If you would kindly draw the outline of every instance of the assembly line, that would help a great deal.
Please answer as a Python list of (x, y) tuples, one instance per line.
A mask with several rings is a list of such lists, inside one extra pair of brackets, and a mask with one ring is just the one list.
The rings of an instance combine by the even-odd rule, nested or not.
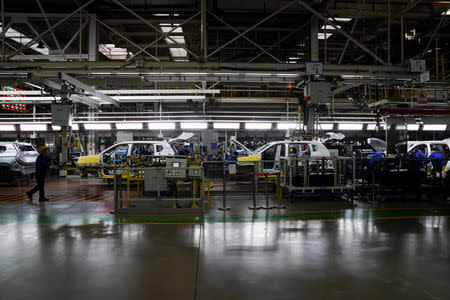
[(106, 299), (207, 300), (389, 299), (450, 300), (450, 33), (450, 5), (448, 0), (329, 0), (263, 0), (0, 0), (0, 300)]

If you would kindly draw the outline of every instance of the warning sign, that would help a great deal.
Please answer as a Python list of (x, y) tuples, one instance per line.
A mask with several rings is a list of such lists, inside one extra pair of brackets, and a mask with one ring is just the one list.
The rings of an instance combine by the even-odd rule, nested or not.
[(417, 103), (420, 104), (427, 104), (428, 102), (427, 92), (424, 90), (419, 90), (418, 93)]

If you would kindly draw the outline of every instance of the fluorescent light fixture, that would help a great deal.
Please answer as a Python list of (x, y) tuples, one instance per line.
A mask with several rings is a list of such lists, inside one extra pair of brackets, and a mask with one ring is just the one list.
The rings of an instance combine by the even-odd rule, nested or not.
[(106, 56), (107, 57), (112, 60), (123, 60), (127, 58), (127, 54), (131, 56), (132, 56), (132, 52), (129, 51), (125, 48), (116, 47), (114, 44), (99, 44), (99, 52)]
[(85, 123), (84, 126), (85, 130), (111, 130), (111, 124), (109, 123)]
[(142, 130), (143, 128), (143, 124), (141, 123), (129, 122), (125, 122), (123, 123), (116, 123), (116, 128), (119, 130)]
[(205, 122), (181, 122), (180, 125), (181, 129), (207, 129), (207, 125), (209, 125)]
[(447, 124), (426, 124), (424, 125), (423, 126), (423, 130), (426, 131), (445, 131), (447, 127)]
[(239, 129), (240, 127), (240, 123), (222, 122), (217, 122), (213, 123), (213, 128), (216, 129)]
[(294, 122), (280, 122), (278, 123), (277, 124), (277, 129), (280, 130), (294, 129), (296, 128), (300, 129), (301, 127), (302, 126), (298, 123)]
[(333, 130), (334, 124), (332, 123), (320, 123), (317, 125), (315, 125), (316, 129), (323, 130)]
[(407, 130), (407, 126), (405, 125), (396, 125), (396, 130)]
[(2, 124), (4, 125), (0, 125), (0, 131), (15, 131), (15, 125), (11, 124)]
[(318, 35), (318, 39), (323, 39), (321, 40), (327, 39), (334, 33), (325, 33), (327, 34), (319, 32)]
[[(71, 127), (73, 131), (75, 131), (79, 130), (79, 125), (77, 124), (72, 124)], [(61, 130), (61, 126), (53, 125), (52, 126), (52, 130), (55, 131), (59, 131)]]
[[(367, 125), (367, 130), (376, 130), (376, 124), (374, 123), (370, 124)], [(384, 130), (386, 129), (386, 125), (385, 123), (381, 123), (378, 128), (378, 130)], [(390, 129), (390, 125), (388, 125), (388, 129)]]
[(173, 122), (149, 122), (148, 125), (149, 130), (174, 130), (175, 128), (175, 123)]
[[(323, 25), (321, 28), (323, 31), (326, 27), (326, 30), (335, 30), (335, 28), (333, 26), (329, 25)], [(335, 26), (340, 29), (341, 27), (342, 26), (336, 25)]]
[(253, 123), (245, 123), (245, 129), (252, 130), (270, 130), (272, 127), (272, 123), (265, 123), (261, 122), (257, 123), (255, 122), (251, 122)]
[(363, 123), (339, 123), (338, 125), (338, 129), (341, 130), (359, 130), (359, 131), (363, 129)]
[(351, 21), (352, 19), (350, 18), (340, 17), (337, 17), (333, 18), (328, 18), (329, 21), (347, 22)]
[(20, 124), (20, 130), (23, 131), (46, 131), (47, 129), (47, 124), (39, 123), (32, 123), (28, 124)]
[(410, 131), (418, 131), (420, 126), (419, 124), (408, 124), (407, 126), (407, 130)]

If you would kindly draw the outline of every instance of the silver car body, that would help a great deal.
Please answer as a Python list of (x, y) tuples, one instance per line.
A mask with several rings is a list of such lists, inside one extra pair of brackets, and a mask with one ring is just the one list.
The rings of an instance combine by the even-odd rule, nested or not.
[(37, 158), (39, 154), (36, 150), (32, 145), (28, 143), (12, 142), (0, 142), (0, 181), (12, 181), (16, 180), (18, 176), (23, 177), (29, 177), (35, 173), (35, 163)]

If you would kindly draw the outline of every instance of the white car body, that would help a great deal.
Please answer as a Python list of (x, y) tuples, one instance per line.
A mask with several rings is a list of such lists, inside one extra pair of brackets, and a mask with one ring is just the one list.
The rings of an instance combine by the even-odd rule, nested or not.
[(444, 168), (443, 173), (447, 173), (450, 168), (450, 161), (449, 157), (450, 153), (450, 139), (447, 139), (439, 141), (435, 140), (429, 141), (408, 141), (407, 144), (407, 153), (410, 154), (414, 152), (417, 148), (425, 149), (424, 153), (426, 158), (430, 158), (429, 157), (431, 153), (431, 148), (435, 147), (438, 148), (438, 152), (441, 152), (447, 160), (447, 164)]
[(16, 142), (0, 142), (0, 179), (3, 181), (14, 181), (18, 182), (19, 177), (31, 177), (35, 172), (35, 162), (39, 154), (36, 150), (32, 145), (28, 143)]
[[(275, 171), (280, 169), (280, 157), (310, 158), (311, 160), (327, 158), (326, 159), (332, 158), (330, 152), (321, 141), (294, 141), (287, 140), (283, 141), (276, 141), (268, 143), (260, 147), (253, 152), (253, 155), (241, 157), (239, 157), (238, 161), (242, 166), (245, 162), (260, 161), (274, 161), (274, 164), (267, 168), (264, 165), (264, 169), (269, 170), (273, 170)], [(328, 164), (328, 168), (332, 168), (332, 163), (330, 159)]]

